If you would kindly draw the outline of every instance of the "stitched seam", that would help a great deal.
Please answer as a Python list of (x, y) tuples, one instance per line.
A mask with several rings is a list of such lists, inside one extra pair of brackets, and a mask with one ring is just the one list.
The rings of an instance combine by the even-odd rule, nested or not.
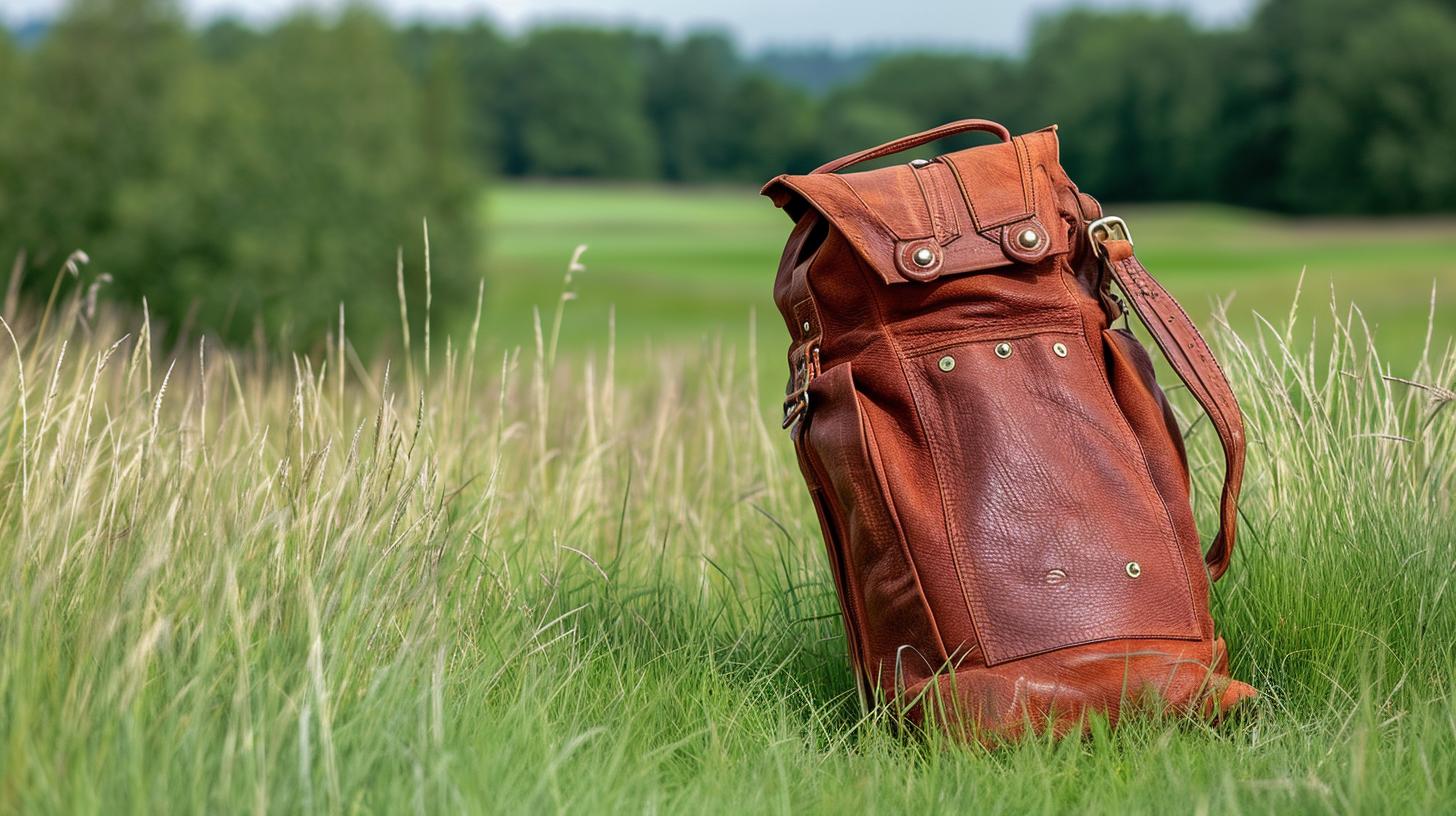
[[(1161, 639), (1197, 641), (1206, 639), (1192, 600), (1192, 586), (1188, 582), (1187, 611), (1192, 626), (1165, 631), (1139, 631), (1110, 633), (1024, 651), (1009, 650), (1004, 654), (997, 653), (1005, 644), (994, 646), (988, 642), (979, 625), (975, 626), (979, 645), (988, 667), (1032, 656), (1094, 643), (1128, 639)], [(929, 442), (933, 468), (941, 490), (943, 507), (948, 508), (950, 501), (940, 477), (943, 461), (954, 458), (943, 439), (927, 427), (926, 437)], [(979, 620), (992, 618), (987, 605), (981, 598), (980, 587), (973, 593), (962, 579), (962, 592), (972, 616), (973, 626)], [(953, 559), (957, 566), (958, 578), (962, 575), (956, 534), (958, 530), (951, 513), (946, 511), (947, 536), (951, 542)], [(1169, 524), (1167, 540), (1177, 541), (1166, 506), (1153, 487), (1148, 475), (1144, 487), (1157, 497)], [(918, 378), (912, 381), (912, 390), (918, 407), (922, 399), (929, 401)], [(1059, 331), (1046, 331), (1030, 333), (1037, 335), (1055, 334), (1081, 335), (1086, 346), (1085, 332), (1070, 328)], [(1187, 563), (1181, 548), (1176, 548), (1177, 560), (1184, 568), (1185, 580), (1189, 582)], [(1124, 426), (1133, 438), (1137, 439), (1124, 419)], [(1144, 474), (1148, 473), (1145, 458), (1143, 458)], [(1111, 399), (1110, 387), (1105, 385), (1108, 395)]]
[[(847, 229), (842, 226), (841, 221), (853, 220), (853, 215), (844, 212), (837, 217), (827, 212), (821, 204), (799, 187), (786, 180), (785, 184), (828, 220), (829, 224), (837, 230), (856, 250), (861, 257), (866, 259), (876, 256), (860, 236), (860, 231)], [(830, 174), (827, 178), (833, 179), (846, 188), (864, 210), (880, 227), (889, 236), (898, 236), (875, 212), (852, 187), (839, 176)]]
[(1169, 640), (1193, 642), (1203, 642), (1209, 640), (1201, 632), (1197, 635), (1158, 633), (1143, 633), (1121, 634), (1093, 638), (1036, 650), (1017, 653), (1005, 658), (993, 661), (988, 661), (987, 665), (992, 666), (1071, 648), (1123, 640)]
[(972, 226), (975, 231), (982, 232), (983, 228), (975, 207), (974, 202), (958, 169), (954, 162), (947, 161), (946, 165), (950, 170), (965, 202), (972, 219)]
[[(837, 511), (838, 498), (830, 482), (820, 474), (825, 470), (820, 457), (808, 442), (806, 434), (800, 434), (808, 463), (818, 485), (811, 489), (811, 498), (822, 517), (826, 535), (826, 556), (830, 561), (831, 574), (834, 581), (849, 645), (852, 667), (862, 695), (866, 691), (861, 685), (868, 682), (867, 648), (852, 590), (847, 557), (844, 552), (844, 536), (832, 511)], [(819, 495), (818, 500), (812, 495), (816, 489)], [(840, 513), (842, 519), (846, 514)]]
[[(938, 172), (931, 172), (931, 181), (937, 191), (937, 195), (940, 200), (951, 227), (949, 234), (951, 241), (959, 237), (962, 231), (956, 209), (950, 205), (951, 197), (944, 183), (943, 174)], [(932, 166), (944, 168), (946, 163), (941, 162)]]
[(1023, 188), (1023, 203), (1029, 205), (1028, 212), (1035, 215), (1037, 211), (1036, 192), (1031, 170), (1029, 152), (1022, 137), (1017, 137), (1013, 139), (1019, 166)]
[(940, 212), (939, 202), (931, 185), (923, 178), (924, 173), (912, 170), (912, 177), (916, 182), (921, 194), (930, 223), (931, 232), (935, 242), (943, 244), (942, 236), (945, 234), (943, 224), (943, 216)]
[(1068, 310), (1055, 313), (1033, 323), (1025, 322), (1016, 329), (1002, 330), (992, 327), (980, 332), (962, 331), (957, 339), (936, 341), (920, 346), (907, 346), (902, 348), (905, 356), (918, 357), (944, 350), (974, 343), (997, 339), (1011, 340), (1042, 334), (1076, 334), (1074, 330), (1066, 328), (1067, 323), (1078, 318), (1074, 312)]
[(941, 476), (942, 470), (941, 460), (948, 457), (943, 450), (943, 446), (937, 435), (931, 431), (931, 425), (923, 421), (921, 406), (924, 395), (916, 379), (911, 377), (906, 369), (906, 359), (900, 355), (900, 367), (905, 374), (922, 432), (929, 443), (931, 463), (942, 505), (942, 512), (948, 547), (972, 628), (976, 635), (977, 645), (989, 666), (993, 662), (980, 622), (990, 617), (983, 603), (973, 599), (966, 577), (967, 568), (974, 566), (968, 563), (963, 567), (949, 498), (944, 480)]
[(892, 229), (862, 197), (855, 188), (841, 177), (836, 175), (832, 175), (828, 177), (834, 179), (837, 183), (845, 188), (860, 204), (868, 215), (883, 228), (886, 233), (898, 237), (899, 233)]
[(942, 660), (948, 660), (950, 656), (936, 622), (908, 544), (908, 538), (905, 533), (892, 499), (892, 493), (883, 472), (880, 448), (872, 427), (858, 402), (859, 397), (857, 389), (854, 394), (863, 437), (872, 470), (884, 501), (886, 513), (897, 534), (897, 541), (910, 569), (921, 605), (931, 626)]
[[(1161, 519), (1167, 523), (1167, 545), (1172, 547), (1183, 570), (1188, 591), (1186, 606), (1190, 624), (1201, 632), (1201, 627), (1193, 601), (1194, 593), (1192, 574), (1183, 548), (1179, 543), (1170, 508), (1153, 481), (1151, 469), (1142, 440), (1135, 432), (1112, 391), (1105, 369), (1096, 365), (1104, 392), (1128, 436), (1136, 442), (1139, 467), (1135, 468), (1144, 489), (1154, 497), (1162, 511)], [(1091, 359), (1096, 359), (1096, 355), (1091, 346), (1090, 339), (1084, 331), (1078, 333)]]
[[(1202, 629), (1193, 600), (1195, 595), (1191, 570), (1182, 547), (1178, 544), (1176, 529), (1172, 519), (1171, 511), (1162, 495), (1157, 490), (1152, 475), (1145, 448), (1140, 437), (1134, 432), (1111, 387), (1104, 364), (1095, 365), (1104, 393), (1128, 435), (1136, 444), (1141, 468), (1136, 470), (1142, 478), (1145, 490), (1155, 497), (1167, 523), (1168, 540), (1173, 547), (1185, 575), (1185, 581), (1188, 591), (1186, 606), (1190, 624), (1201, 633)], [(1091, 360), (1097, 361), (1102, 358), (1093, 351), (1084, 322), (1079, 333)], [(1073, 296), (1067, 283), (1071, 268), (1060, 269), (1058, 278), (1069, 298)]]
[[(908, 375), (905, 371), (904, 359), (892, 332), (888, 328), (878, 294), (864, 262), (862, 258), (856, 258), (856, 267), (867, 284), (869, 299), (875, 315), (877, 328), (900, 365), (901, 372), (911, 396), (916, 422), (925, 433), (925, 424)], [(930, 612), (929, 618), (932, 629), (948, 661), (949, 651), (941, 634), (939, 624), (929, 603), (928, 596), (921, 590), (921, 600)], [(919, 585), (919, 571), (912, 556), (910, 562), (911, 567), (916, 573), (918, 587)], [(894, 494), (890, 492), (887, 496), (887, 504), (893, 507), (894, 501)], [(980, 636), (977, 630), (977, 645), (980, 645)], [(898, 509), (892, 511), (898, 519)], [(975, 622), (973, 618), (972, 624), (974, 629)], [(945, 513), (944, 504), (941, 511)], [(909, 553), (907, 540), (907, 554)]]
[[(1201, 345), (1204, 357), (1211, 362), (1223, 381), (1220, 384), (1232, 398), (1232, 389), (1225, 373), (1189, 317), (1178, 301), (1168, 294), (1167, 299), (1180, 314), (1195, 338), (1195, 342)], [(1225, 446), (1226, 467), (1225, 482), (1220, 500), (1221, 504), (1226, 500), (1236, 507), (1236, 496), (1231, 495), (1233, 478), (1242, 476), (1243, 463), (1241, 457), (1237, 455), (1231, 447)], [(1202, 406), (1212, 421), (1217, 425), (1220, 421), (1229, 428), (1228, 434), (1232, 430), (1225, 407), (1221, 405), (1214, 392), (1195, 367), (1190, 367), (1190, 372), (1199, 382), (1202, 388), (1209, 393), (1209, 401), (1217, 410), (1221, 416), (1216, 418), (1212, 414), (1207, 405)], [(1219, 555), (1218, 563), (1226, 569), (1231, 557), (1232, 550), (1228, 543), (1228, 533), (1225, 522), (1225, 513), (1221, 505), (1220, 510), (1220, 529), (1214, 540), (1219, 543), (1222, 551)], [(1132, 263), (1133, 259), (1126, 259), (1116, 262), (1123, 272), (1136, 281), (1138, 277)], [(1140, 319), (1146, 324), (1148, 320), (1143, 316), (1138, 299), (1128, 296)], [(1163, 323), (1175, 343), (1181, 348), (1183, 344), (1173, 335), (1172, 328)], [(1166, 359), (1168, 353), (1160, 347)], [(1234, 396), (1234, 407), (1237, 411), (1237, 402)], [(1152, 280), (1151, 275), (1145, 272), (1142, 273)], [(1236, 524), (1236, 515), (1230, 521)], [(1221, 443), (1226, 434), (1221, 433)], [(1236, 470), (1235, 459), (1239, 459)], [(1241, 429), (1240, 435), (1244, 436)]]

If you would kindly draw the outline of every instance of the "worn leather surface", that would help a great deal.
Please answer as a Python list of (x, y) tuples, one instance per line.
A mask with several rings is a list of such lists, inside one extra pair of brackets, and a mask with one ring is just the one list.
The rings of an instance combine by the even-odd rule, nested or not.
[[(1055, 128), (1013, 137), (995, 123), (968, 119), (835, 160), (809, 175), (775, 177), (763, 191), (795, 220), (775, 281), (775, 298), (791, 334), (786, 419), (820, 520), (861, 691), (963, 734), (992, 740), (1046, 728), (1066, 733), (1095, 709), (1115, 717), (1131, 701), (1213, 716), (1255, 692), (1230, 678), (1209, 610), (1210, 583), (1226, 571), (1233, 548), (1244, 443), (1238, 404), (1207, 346), (1181, 308), (1138, 262), (1126, 241), (1106, 241), (1104, 262), (1092, 250), (1085, 226), (1102, 213), (1095, 200), (1077, 190), (1060, 166)], [(1191, 509), (1188, 466), (1180, 431), (1144, 348), (1129, 332), (1110, 327), (1122, 310), (1111, 289), (1114, 280), (1213, 422), (1225, 448), (1227, 469), (1218, 531), (1205, 559)], [(967, 129), (986, 131), (997, 143), (866, 172), (833, 172)]]

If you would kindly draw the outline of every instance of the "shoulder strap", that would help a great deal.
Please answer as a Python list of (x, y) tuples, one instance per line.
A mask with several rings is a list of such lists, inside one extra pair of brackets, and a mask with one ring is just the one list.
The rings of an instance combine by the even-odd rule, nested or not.
[(1237, 501), (1242, 479), (1245, 456), (1245, 437), (1241, 411), (1227, 379), (1206, 343), (1179, 303), (1152, 277), (1134, 255), (1130, 239), (1103, 240), (1100, 245), (1109, 270), (1168, 361), (1208, 415), (1220, 438), (1225, 458), (1226, 469), (1220, 504), (1220, 527), (1205, 556), (1211, 579), (1217, 581), (1228, 568), (1234, 547), (1237, 523)]

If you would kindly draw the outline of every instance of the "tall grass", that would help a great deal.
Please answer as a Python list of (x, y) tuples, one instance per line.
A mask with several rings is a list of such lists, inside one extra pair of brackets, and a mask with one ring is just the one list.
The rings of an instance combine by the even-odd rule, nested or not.
[[(345, 322), (316, 357), (217, 348), (202, 339), (164, 350), (147, 324), (92, 305), (78, 284), (41, 316), (7, 310), (0, 365), (0, 808), (7, 812), (904, 811), (1422, 810), (1456, 807), (1456, 589), (1456, 462), (1456, 351), (1448, 344), (1402, 372), (1377, 359), (1356, 311), (1332, 311), (1318, 340), (1295, 313), (1249, 338), (1215, 332), (1248, 417), (1251, 452), (1240, 553), (1214, 601), (1237, 674), (1266, 692), (1248, 715), (1218, 727), (1154, 717), (1060, 743), (1038, 740), (994, 752), (901, 734), (856, 704), (816, 525), (787, 445), (757, 402), (755, 348), (719, 341), (633, 359), (656, 372), (646, 387), (620, 389), (610, 336), (598, 356), (560, 356), (555, 346), (569, 291), (527, 351), (497, 354), (473, 332), (404, 362), (358, 360), (347, 341)], [(1186, 411), (1204, 522), (1220, 477), (1212, 433)]]

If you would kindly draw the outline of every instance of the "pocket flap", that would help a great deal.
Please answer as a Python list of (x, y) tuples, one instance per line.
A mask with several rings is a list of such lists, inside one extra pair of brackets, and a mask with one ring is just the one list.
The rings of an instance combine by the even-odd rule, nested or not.
[(1049, 168), (1057, 165), (1057, 144), (1054, 130), (1046, 129), (1007, 141), (941, 155), (934, 160), (846, 174), (779, 175), (761, 191), (797, 221), (810, 207), (826, 217), (887, 284), (919, 282), (1016, 263), (1034, 263), (1067, 250), (1067, 235), (1061, 224)]

